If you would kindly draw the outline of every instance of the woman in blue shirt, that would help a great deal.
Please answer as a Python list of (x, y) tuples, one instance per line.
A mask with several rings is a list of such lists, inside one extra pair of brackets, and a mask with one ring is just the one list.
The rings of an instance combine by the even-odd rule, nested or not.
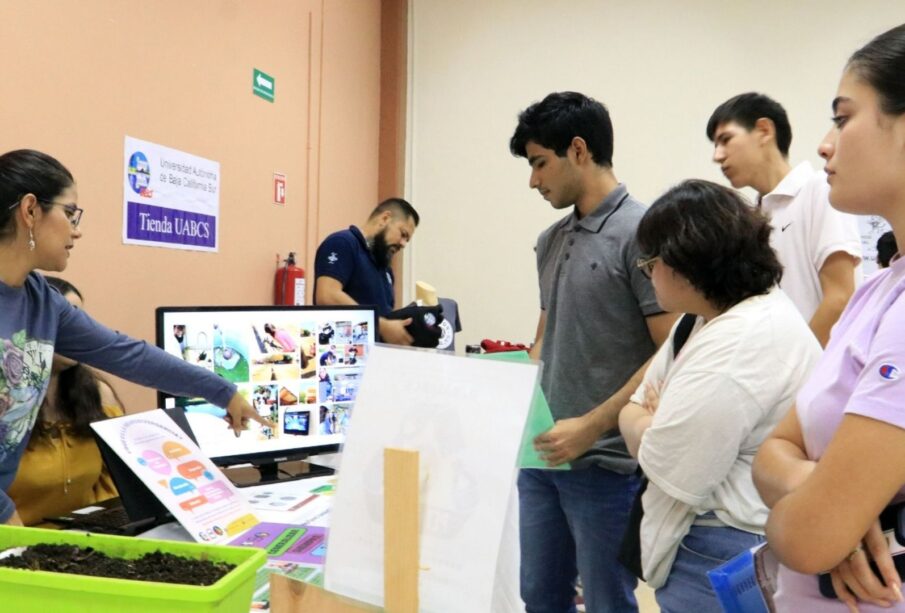
[(71, 251), (81, 232), (78, 227), (83, 211), (79, 206), (74, 177), (60, 162), (50, 156), (34, 150), (19, 150), (0, 155), (0, 314), (0, 425), (0, 523), (22, 524), (6, 491), (13, 479), (47, 389), (54, 352), (135, 382), (183, 396), (200, 396), (227, 410), (226, 419), (238, 435), (250, 419), (268, 425), (236, 390), (235, 386), (208, 370), (191, 365), (155, 347), (106, 328), (69, 303), (34, 270), (64, 271)]

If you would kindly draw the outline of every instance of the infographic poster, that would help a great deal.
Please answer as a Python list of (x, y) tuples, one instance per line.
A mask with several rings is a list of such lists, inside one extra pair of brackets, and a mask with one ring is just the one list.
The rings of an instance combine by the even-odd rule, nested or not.
[(123, 190), (123, 244), (135, 244), (168, 248), (218, 252), (220, 173), (220, 163), (160, 145), (126, 136), (124, 149)]
[(225, 544), (259, 522), (249, 504), (230, 481), (221, 472), (161, 409), (92, 423), (92, 427), (166, 507), (197, 542)]

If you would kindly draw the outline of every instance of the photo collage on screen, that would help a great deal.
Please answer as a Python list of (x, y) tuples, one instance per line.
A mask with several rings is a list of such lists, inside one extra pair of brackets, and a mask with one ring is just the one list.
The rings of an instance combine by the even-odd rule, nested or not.
[[(363, 371), (368, 357), (370, 324), (355, 317), (318, 320), (307, 313), (288, 314), (262, 312), (249, 313), (217, 313), (202, 317), (196, 313), (184, 318), (185, 322), (169, 324), (170, 337), (165, 339), (165, 349), (180, 356), (185, 360), (208, 369), (236, 384), (239, 391), (260, 414), (276, 424), (275, 428), (263, 427), (256, 432), (259, 439), (284, 442), (301, 437), (321, 437), (346, 433)], [(179, 399), (178, 403), (188, 412), (207, 412), (222, 417), (226, 412), (199, 399)]]
[(319, 434), (325, 435), (336, 434), (345, 434), (351, 417), (352, 403), (356, 399), (364, 365), (367, 359), (369, 331), (367, 322), (343, 319), (334, 321), (322, 322), (317, 331), (317, 398), (318, 408), (316, 421)]

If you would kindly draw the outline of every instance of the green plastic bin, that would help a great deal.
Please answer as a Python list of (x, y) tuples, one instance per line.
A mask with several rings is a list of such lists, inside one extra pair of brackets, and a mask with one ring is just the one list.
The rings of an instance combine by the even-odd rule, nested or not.
[(266, 562), (266, 553), (263, 549), (200, 544), (0, 525), (0, 551), (13, 547), (26, 546), (42, 543), (53, 544), (67, 544), (93, 548), (110, 556), (132, 559), (157, 550), (189, 558), (236, 564), (235, 568), (212, 586), (195, 586), (94, 577), (41, 571), (0, 568), (0, 610), (20, 612), (103, 612), (180, 613), (209, 611), (247, 613), (250, 607), (256, 571)]

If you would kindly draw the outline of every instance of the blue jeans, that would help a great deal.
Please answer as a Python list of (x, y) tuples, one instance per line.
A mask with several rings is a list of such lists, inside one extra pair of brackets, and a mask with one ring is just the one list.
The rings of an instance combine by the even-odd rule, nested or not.
[(719, 566), (742, 552), (764, 541), (764, 536), (743, 531), (727, 526), (720, 527), (700, 526), (694, 525), (683, 539), (665, 585), (656, 590), (656, 599), (661, 609), (661, 613), (684, 613), (690, 611), (697, 613), (721, 613), (722, 609), (706, 575), (707, 571)]
[(623, 475), (597, 467), (566, 471), (521, 469), (518, 480), (520, 510), (521, 580), (521, 595), (526, 604), (526, 613), (574, 613), (575, 584), (577, 576), (581, 577), (587, 613), (637, 612), (637, 603), (633, 593), (638, 581), (618, 562), (617, 558), (633, 499), (640, 482), (634, 475)]

